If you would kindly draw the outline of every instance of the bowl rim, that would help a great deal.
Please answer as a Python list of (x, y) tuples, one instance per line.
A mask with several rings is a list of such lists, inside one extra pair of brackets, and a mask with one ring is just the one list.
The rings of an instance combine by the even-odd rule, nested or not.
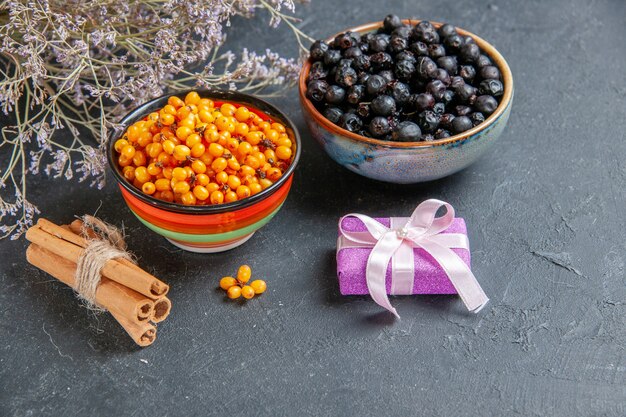
[[(460, 134), (454, 135), (444, 139), (438, 139), (427, 142), (422, 141), (414, 142), (389, 141), (362, 136), (344, 129), (325, 118), (306, 96), (306, 82), (311, 66), (310, 59), (305, 61), (301, 69), (298, 83), (300, 100), (305, 111), (309, 113), (317, 122), (330, 131), (358, 142), (389, 148), (420, 148), (438, 146), (449, 144), (463, 140), (484, 130), (494, 123), (505, 111), (511, 102), (513, 95), (513, 77), (508, 63), (495, 47), (480, 37), (462, 28), (455, 27), (459, 35), (472, 37), (483, 51), (492, 59), (501, 72), (503, 80), (504, 92), (502, 99), (495, 111), (482, 123)], [(328, 43), (338, 35), (349, 31), (361, 33), (370, 32), (383, 26), (383, 20), (364, 24), (344, 30), (326, 39)], [(402, 19), (403, 23), (413, 25), (423, 21), (423, 19)], [(428, 21), (438, 28), (444, 23), (433, 21)]]
[[(189, 214), (215, 214), (229, 212), (251, 206), (264, 199), (283, 186), (292, 175), (301, 155), (301, 138), (296, 126), (290, 118), (275, 106), (264, 100), (254, 96), (236, 91), (203, 89), (191, 89), (179, 90), (152, 99), (140, 105), (124, 116), (108, 136), (108, 141), (106, 150), (108, 163), (118, 184), (140, 200), (157, 208), (168, 211)], [(193, 206), (160, 200), (150, 195), (145, 194), (135, 187), (122, 175), (121, 170), (114, 158), (114, 146), (115, 142), (131, 124), (141, 119), (150, 113), (166, 104), (169, 97), (176, 96), (183, 98), (188, 92), (196, 91), (203, 98), (209, 98), (216, 101), (227, 101), (237, 104), (248, 105), (270, 117), (287, 125), (286, 127), (292, 131), (296, 147), (294, 156), (290, 165), (280, 178), (280, 179), (269, 187), (256, 194), (237, 201), (217, 205)]]

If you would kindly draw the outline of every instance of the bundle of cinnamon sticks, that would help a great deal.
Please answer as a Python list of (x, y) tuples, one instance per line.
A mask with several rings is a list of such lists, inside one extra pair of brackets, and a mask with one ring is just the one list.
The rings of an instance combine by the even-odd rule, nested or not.
[[(101, 279), (96, 291), (95, 300), (96, 305), (110, 312), (139, 346), (149, 346), (155, 341), (157, 330), (155, 324), (161, 322), (170, 314), (171, 302), (166, 296), (169, 286), (128, 260), (120, 258), (107, 260), (101, 271)], [(59, 226), (45, 219), (39, 219), (36, 225), (30, 228), (26, 234), (26, 239), (31, 242), (26, 253), (28, 262), (51, 275), (60, 281), (76, 289), (75, 275), (78, 262), (89, 242), (80, 234), (84, 232), (82, 221), (76, 220), (69, 225)], [(88, 235), (96, 233), (87, 230)]]

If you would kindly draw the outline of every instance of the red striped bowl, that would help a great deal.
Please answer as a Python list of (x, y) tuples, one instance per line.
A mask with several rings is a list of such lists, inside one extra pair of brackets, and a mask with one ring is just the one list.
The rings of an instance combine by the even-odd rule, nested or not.
[[(198, 91), (201, 97), (210, 98), (217, 102), (228, 102), (238, 105), (244, 105), (266, 120), (282, 123), (286, 128), (294, 143), (294, 155), (292, 163), (280, 179), (271, 186), (255, 195), (235, 202), (218, 205), (192, 206), (166, 202), (145, 194), (135, 187), (124, 178), (115, 157), (114, 143), (130, 125), (163, 107), (172, 94), (154, 99), (140, 106), (120, 121), (120, 127), (110, 136), (107, 151), (109, 164), (118, 183), (123, 197), (129, 209), (146, 227), (169, 240), (173, 244), (183, 249), (195, 252), (208, 253), (219, 252), (235, 248), (251, 238), (254, 232), (270, 221), (277, 213), (286, 199), (292, 184), (294, 170), (299, 160), (301, 149), (301, 140), (296, 128), (289, 118), (272, 105), (262, 100), (246, 94), (230, 91)], [(175, 93), (183, 99), (190, 90)]]

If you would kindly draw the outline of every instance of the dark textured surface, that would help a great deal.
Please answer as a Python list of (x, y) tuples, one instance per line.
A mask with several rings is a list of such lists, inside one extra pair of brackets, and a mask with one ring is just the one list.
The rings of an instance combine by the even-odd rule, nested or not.
[[(115, 223), (124, 220), (130, 234), (129, 244), (145, 266), (170, 283), (174, 312), (159, 328), (158, 342), (146, 349), (138, 349), (109, 315), (95, 316), (79, 306), (69, 289), (24, 262), (25, 240), (0, 242), (0, 415), (271, 415), (431, 415), (454, 416), (499, 415), (621, 416), (626, 414), (626, 293), (625, 270), (626, 144), (624, 112), (626, 105), (626, 7), (623, 1), (484, 2), (480, 1), (344, 2), (316, 0), (299, 8), (304, 30), (319, 38), (349, 26), (375, 20), (393, 9), (400, 15), (447, 21), (475, 32), (492, 42), (510, 62), (516, 83), (516, 95), (510, 122), (494, 152), (458, 175), (432, 183), (412, 186), (392, 186), (365, 180), (334, 165), (312, 141), (299, 114), (296, 91), (274, 102), (286, 110), (302, 128), (304, 147), (292, 193), (279, 215), (244, 246), (225, 254), (210, 256), (180, 252), (133, 220), (112, 183), (102, 192), (43, 179), (30, 190), (45, 216), (57, 222), (69, 222), (72, 214), (94, 213)], [(350, 211), (379, 215), (407, 215), (417, 203), (430, 196), (448, 200), (467, 221), (472, 247), (473, 269), (492, 302), (478, 315), (467, 314), (454, 296), (425, 296), (393, 299), (403, 320), (395, 322), (367, 297), (341, 297), (336, 283), (334, 255), (337, 218)], [(251, 264), (255, 276), (268, 279), (269, 291), (246, 304), (227, 302), (215, 287), (220, 276), (233, 273), (242, 262)], [(286, 31), (270, 32), (258, 24), (231, 35), (232, 46), (259, 49), (281, 42)], [(279, 45), (282, 52), (295, 54), (295, 48)]]

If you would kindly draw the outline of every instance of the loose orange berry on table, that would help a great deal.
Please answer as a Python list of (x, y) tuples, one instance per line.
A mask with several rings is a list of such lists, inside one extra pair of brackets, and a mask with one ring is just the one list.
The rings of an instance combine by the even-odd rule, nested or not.
[(222, 278), (221, 277), (220, 283), (221, 284), (219, 284), (222, 289), (226, 291), (233, 286), (237, 284), (237, 280), (233, 277), (227, 276)]
[(241, 265), (238, 270), (237, 275), (237, 280), (242, 283), (246, 283), (250, 280), (251, 274), (251, 268), (247, 265)]
[(246, 299), (250, 299), (254, 297), (255, 293), (254, 289), (250, 286), (246, 285), (241, 288), (241, 295)]
[(255, 280), (250, 283), (250, 285), (254, 291), (256, 295), (264, 293), (267, 287), (267, 285), (265, 281), (261, 280)]
[(237, 285), (233, 285), (227, 290), (227, 294), (228, 298), (232, 299), (236, 299), (240, 297), (241, 295), (241, 287), (240, 287)]

